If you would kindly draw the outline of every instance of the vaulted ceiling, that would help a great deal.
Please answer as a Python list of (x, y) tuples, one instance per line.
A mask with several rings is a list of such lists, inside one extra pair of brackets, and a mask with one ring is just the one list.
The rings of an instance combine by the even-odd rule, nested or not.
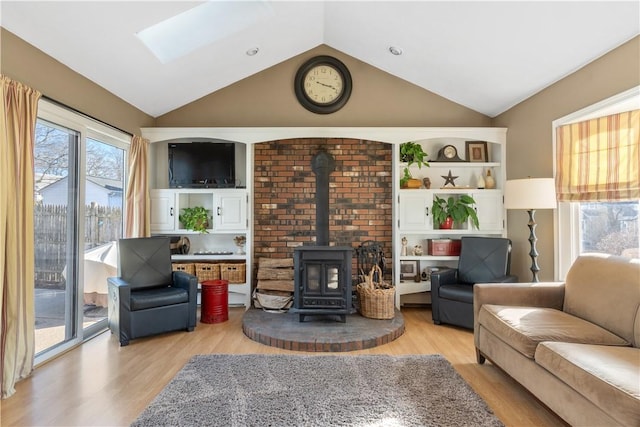
[[(52, 57), (150, 115), (157, 117), (318, 46), (324, 44), (377, 68), (481, 113), (494, 117), (634, 37), (640, 33), (640, 1), (496, 2), (474, 1), (269, 1), (201, 2), (167, 1), (112, 2), (4, 1), (0, 2), (0, 25)], [(183, 22), (181, 29), (159, 41), (182, 51), (160, 60), (136, 35), (147, 28), (186, 12), (196, 21)], [(390, 46), (402, 50), (402, 55), (392, 55)], [(256, 49), (257, 53), (251, 57), (247, 52)]]

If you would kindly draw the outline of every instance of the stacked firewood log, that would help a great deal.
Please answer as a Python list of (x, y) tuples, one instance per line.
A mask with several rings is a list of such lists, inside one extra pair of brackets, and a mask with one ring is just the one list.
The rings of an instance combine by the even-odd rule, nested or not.
[(287, 309), (291, 307), (293, 298), (294, 286), (294, 280), (293, 259), (289, 258), (284, 259), (278, 258), (260, 258), (258, 262), (257, 283), (257, 288), (254, 294), (254, 305), (258, 308), (277, 310)]

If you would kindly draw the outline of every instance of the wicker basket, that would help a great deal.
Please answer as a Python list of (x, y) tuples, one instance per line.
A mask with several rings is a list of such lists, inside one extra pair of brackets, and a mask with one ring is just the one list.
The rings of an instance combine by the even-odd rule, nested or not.
[[(395, 287), (382, 281), (382, 272), (379, 266), (375, 265), (372, 269), (369, 275), (365, 277), (365, 282), (358, 284), (356, 288), (360, 309), (360, 313), (365, 317), (375, 319), (392, 319), (395, 315)], [(377, 271), (380, 282), (374, 282), (374, 275)]]
[(220, 266), (220, 275), (222, 280), (227, 280), (229, 284), (240, 284), (246, 282), (246, 263), (221, 263)]
[(195, 274), (197, 277), (199, 282), (201, 283), (208, 280), (216, 280), (220, 279), (220, 263), (195, 263)]
[(195, 264), (191, 263), (172, 263), (172, 270), (175, 271), (182, 271), (189, 274), (194, 275), (195, 275)]
[(285, 311), (289, 309), (293, 304), (293, 296), (283, 296), (266, 294), (262, 293), (255, 289), (253, 293), (253, 299), (255, 308), (261, 308), (268, 311), (272, 310), (275, 311)]

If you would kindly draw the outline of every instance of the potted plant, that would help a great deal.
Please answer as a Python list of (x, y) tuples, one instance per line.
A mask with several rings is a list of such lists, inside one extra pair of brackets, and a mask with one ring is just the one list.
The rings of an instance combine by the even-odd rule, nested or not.
[(425, 160), (428, 155), (424, 152), (422, 147), (419, 143), (411, 142), (407, 142), (400, 145), (400, 158), (401, 162), (406, 162), (407, 164), (404, 169), (404, 174), (400, 181), (401, 188), (419, 188), (421, 184), (420, 180), (414, 179), (411, 174), (409, 167), (414, 164), (417, 164), (420, 169), (423, 165), (429, 167), (429, 163)]
[(208, 233), (207, 229), (209, 226), (209, 217), (207, 209), (201, 206), (182, 208), (182, 213), (179, 217), (179, 221), (183, 224), (186, 229), (195, 231), (203, 234)]
[(477, 214), (472, 205), (476, 203), (471, 196), (464, 194), (457, 198), (450, 196), (446, 200), (435, 195), (434, 196), (432, 207), (432, 213), (434, 225), (439, 224), (439, 228), (444, 229), (452, 229), (453, 223), (462, 224), (470, 218), (474, 227), (478, 230), (479, 224)]

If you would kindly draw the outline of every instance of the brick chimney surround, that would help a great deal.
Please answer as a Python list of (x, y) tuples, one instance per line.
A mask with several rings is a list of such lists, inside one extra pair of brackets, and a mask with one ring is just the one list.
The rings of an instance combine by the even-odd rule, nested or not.
[[(320, 151), (328, 152), (335, 160), (335, 169), (331, 174), (329, 194), (329, 245), (355, 247), (367, 240), (375, 240), (383, 245), (386, 259), (391, 260), (392, 236), (392, 144), (356, 139), (322, 138), (280, 140), (261, 143), (254, 145), (254, 260), (264, 257), (277, 258), (293, 258), (294, 247), (316, 244), (316, 216), (315, 191), (316, 179), (311, 165), (313, 157)], [(351, 270), (356, 273), (355, 260)]]

